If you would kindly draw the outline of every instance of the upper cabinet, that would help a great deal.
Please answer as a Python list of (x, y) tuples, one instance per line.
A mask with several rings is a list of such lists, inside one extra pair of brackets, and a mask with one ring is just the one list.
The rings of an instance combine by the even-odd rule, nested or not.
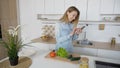
[(35, 7), (35, 12), (39, 14), (44, 14), (45, 13), (45, 9), (44, 4), (45, 0), (33, 0), (35, 1), (34, 5), (35, 5), (34, 9)]
[(48, 14), (56, 16), (56, 15), (60, 15), (64, 14), (67, 9), (71, 6), (76, 6), (80, 11), (80, 16), (79, 20), (83, 20), (86, 21), (84, 20), (91, 21), (98, 21), (103, 20), (103, 18), (104, 14), (108, 14), (112, 15), (113, 14), (115, 15), (120, 14), (120, 0), (35, 0), (36, 2), (35, 1), (35, 6), (36, 10), (35, 10), (37, 14)]
[(44, 4), (45, 8), (44, 6), (45, 10), (45, 14), (63, 14), (64, 10), (64, 0), (56, 0), (58, 1), (54, 0), (45, 0), (45, 4), (44, 2), (45, 6)]
[(114, 4), (114, 0), (101, 0), (100, 13), (103, 14), (112, 14), (113, 12)]
[(75, 6), (79, 9), (80, 13), (80, 20), (86, 20), (86, 18), (87, 14), (86, 16), (87, 8), (87, 0), (65, 0), (65, 10), (69, 7), (71, 6)]
[(54, 7), (55, 7), (54, 4), (55, 4), (54, 1), (56, 0), (45, 0), (45, 4), (44, 2), (45, 6), (44, 4), (45, 12), (45, 14), (49, 14), (47, 13), (52, 14), (53, 14), (55, 10)]
[(76, 0), (64, 0), (65, 2), (64, 7), (65, 5), (65, 10), (67, 10), (67, 8), (71, 6), (75, 6), (76, 2)]
[(64, 0), (33, 0), (35, 1), (34, 6), (35, 4), (35, 12), (38, 14), (63, 14), (64, 10)]
[(101, 0), (101, 6), (100, 4), (101, 9), (100, 7), (100, 13), (103, 14), (120, 14), (120, 0)]
[(120, 0), (115, 0), (115, 5), (114, 10), (114, 14), (120, 14)]
[(86, 20), (87, 18), (87, 0), (74, 0), (76, 1), (75, 5), (76, 4), (75, 6), (79, 9), (80, 13), (80, 20)]
[(64, 0), (56, 0), (53, 2), (55, 2), (54, 6), (54, 10), (53, 8), (55, 14), (62, 14), (66, 11), (63, 10), (65, 10), (64, 5), (65, 4)]
[(92, 21), (90, 20), (95, 21), (99, 21), (100, 19), (100, 11), (99, 13), (100, 5), (100, 0), (88, 0), (88, 2), (87, 7), (88, 5), (87, 10), (87, 19), (85, 20), (89, 20)]

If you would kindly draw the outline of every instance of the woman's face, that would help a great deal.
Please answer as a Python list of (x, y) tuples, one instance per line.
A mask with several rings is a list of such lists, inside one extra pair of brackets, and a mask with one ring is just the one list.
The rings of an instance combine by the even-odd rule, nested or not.
[(76, 19), (77, 15), (77, 11), (73, 11), (71, 12), (67, 12), (69, 22), (71, 22)]

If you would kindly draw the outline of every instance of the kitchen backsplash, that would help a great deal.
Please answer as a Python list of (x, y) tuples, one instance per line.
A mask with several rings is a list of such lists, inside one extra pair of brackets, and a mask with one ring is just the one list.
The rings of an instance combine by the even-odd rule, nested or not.
[[(81, 40), (84, 39), (85, 31), (86, 33), (86, 39), (93, 41), (107, 42), (110, 42), (113, 36), (114, 37), (116, 38), (116, 43), (120, 43), (120, 36), (119, 38), (120, 33), (119, 28), (120, 30), (120, 26), (115, 25), (105, 24), (104, 29), (105, 30), (99, 30), (99, 24), (95, 24), (89, 25), (88, 23), (88, 25), (79, 36), (80, 41)], [(80, 25), (77, 27), (81, 27), (84, 25)]]
[(42, 24), (41, 31), (41, 36), (43, 36), (47, 35), (53, 38), (55, 38), (55, 25), (53, 24)]
[[(104, 24), (104, 29), (102, 30), (99, 29), (99, 24), (88, 24), (88, 26), (85, 26), (87, 24), (80, 24), (76, 27), (80, 27), (84, 26), (86, 27), (84, 28), (81, 34), (79, 34), (79, 36), (78, 40), (83, 40), (85, 38), (91, 41), (95, 41), (104, 42), (110, 42), (113, 36), (114, 37), (116, 38), (116, 43), (120, 43), (120, 36), (119, 38), (120, 30), (119, 32), (120, 26), (116, 25), (108, 24)], [(52, 21), (55, 23), (50, 24), (50, 22), (48, 22), (44, 25), (49, 25), (47, 26), (51, 25), (49, 26), (54, 25), (55, 25), (56, 22)], [(86, 32), (86, 37), (85, 35)], [(87, 23), (89, 23), (88, 21)], [(54, 32), (53, 30), (52, 32)]]
[[(84, 38), (84, 34), (86, 31), (86, 37), (88, 40), (95, 41), (106, 42), (110, 42), (113, 36), (114, 37), (116, 38), (116, 43), (120, 43), (120, 35), (119, 37), (120, 33), (120, 29), (119, 31), (120, 27), (120, 26), (108, 24), (105, 24), (104, 30), (99, 30), (99, 24), (88, 24), (88, 26), (86, 26), (83, 30), (83, 32), (79, 35), (79, 39), (83, 39)], [(27, 42), (31, 41), (33, 39), (39, 38), (41, 35), (42, 30), (41, 32), (41, 30), (43, 22), (39, 20), (37, 23), (33, 23), (29, 24), (29, 23), (23, 26), (21, 30), (22, 30), (22, 34), (21, 35), (23, 36), (21, 36), (23, 39), (24, 40)], [(80, 25), (77, 27), (81, 27), (84, 25)], [(85, 21), (84, 23), (86, 23)], [(89, 23), (88, 21), (87, 23)], [(52, 23), (53, 25), (53, 22)]]

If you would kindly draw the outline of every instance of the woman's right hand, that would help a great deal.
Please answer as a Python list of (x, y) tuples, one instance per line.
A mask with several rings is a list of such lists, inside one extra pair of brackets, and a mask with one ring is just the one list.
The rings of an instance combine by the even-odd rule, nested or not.
[(80, 34), (82, 31), (82, 29), (80, 28), (76, 28), (75, 33), (76, 34)]
[(70, 36), (73, 36), (74, 34), (78, 34), (82, 32), (82, 29), (80, 28), (74, 28), (72, 32), (71, 31)]

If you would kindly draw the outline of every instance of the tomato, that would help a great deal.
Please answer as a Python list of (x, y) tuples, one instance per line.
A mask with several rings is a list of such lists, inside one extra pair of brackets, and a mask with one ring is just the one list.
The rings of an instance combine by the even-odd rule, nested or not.
[(50, 57), (55, 57), (56, 55), (56, 53), (52, 51), (51, 53), (50, 51)]

